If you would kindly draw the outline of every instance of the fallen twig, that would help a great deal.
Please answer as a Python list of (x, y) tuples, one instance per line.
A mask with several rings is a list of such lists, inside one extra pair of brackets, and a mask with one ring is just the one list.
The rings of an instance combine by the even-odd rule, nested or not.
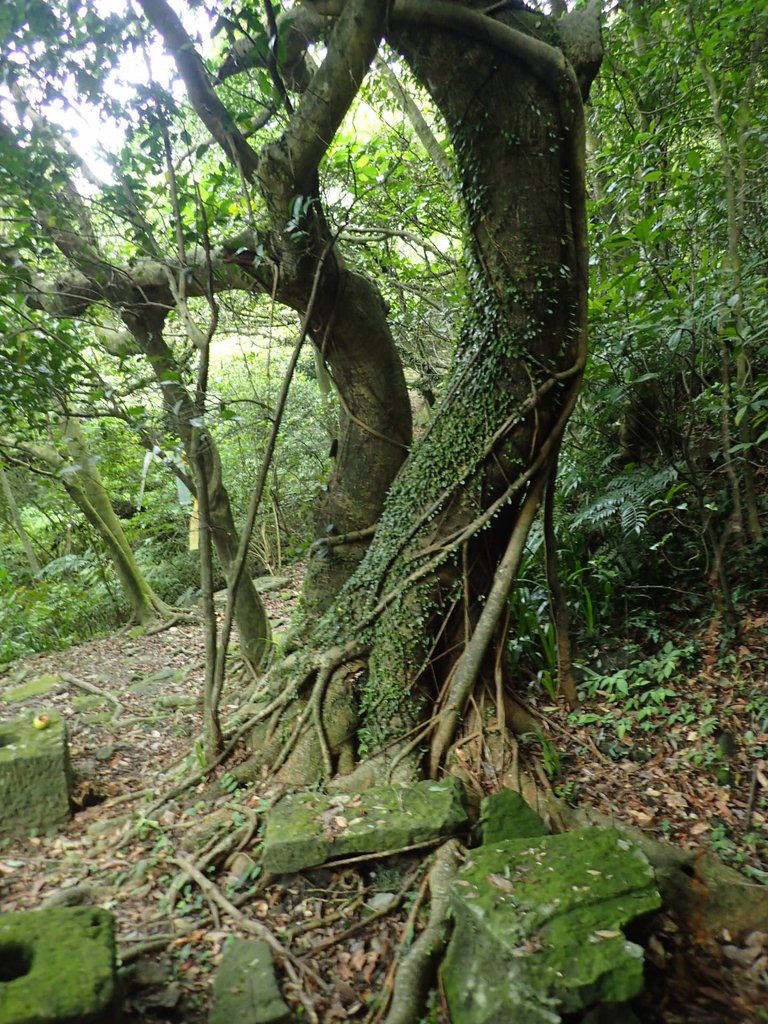
[(417, 869), (411, 872), (392, 902), (386, 908), (374, 912), (366, 919), (355, 923), (344, 931), (319, 943), (312, 948), (312, 953), (317, 954), (343, 942), (369, 927), (377, 921), (388, 916), (401, 905), (405, 897), (410, 890), (421, 868), (421, 864)]
[(292, 981), (298, 985), (300, 973), (311, 976), (316, 983), (322, 984), (321, 979), (278, 940), (266, 926), (247, 917), (232, 903), (224, 895), (214, 883), (203, 875), (193, 863), (178, 852), (173, 859), (178, 866), (183, 869), (208, 897), (232, 918), (242, 930), (249, 932), (268, 944), (273, 951), (284, 961), (286, 971)]

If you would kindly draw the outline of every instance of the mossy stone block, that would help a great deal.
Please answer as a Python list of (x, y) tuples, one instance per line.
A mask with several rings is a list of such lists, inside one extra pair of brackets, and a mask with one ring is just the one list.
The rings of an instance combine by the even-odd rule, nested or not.
[(450, 888), (455, 927), (441, 971), (452, 1024), (487, 1024), (517, 1020), (532, 1024), (556, 1024), (562, 1013), (574, 1013), (598, 1002), (623, 1003), (636, 996), (643, 986), (643, 949), (627, 940), (621, 929), (636, 917), (658, 908), (661, 903), (652, 869), (640, 849), (615, 830), (590, 828), (564, 834), (501, 841), (474, 849)]
[(315, 793), (293, 794), (280, 801), (267, 816), (262, 862), (265, 870), (277, 874), (290, 873), (321, 864), (328, 860), (358, 854), (395, 850), (418, 843), (456, 834), (469, 827), (463, 789), (458, 779), (448, 778), (440, 781), (424, 781), (411, 786), (395, 785), (375, 787), (355, 796), (337, 795), (331, 796)]
[(69, 820), (71, 812), (69, 798), (71, 778), (65, 723), (60, 715), (52, 711), (47, 713), (48, 723), (46, 728), (35, 729), (32, 717), (19, 718), (0, 724), (0, 834), (19, 834), (35, 829), (42, 830), (54, 828)]
[(290, 1012), (280, 993), (275, 976), (271, 951), (266, 942), (234, 938), (230, 938), (226, 944), (222, 961), (214, 981), (214, 997), (213, 1008), (209, 1016), (209, 1024), (290, 1024)]
[(111, 914), (99, 908), (55, 908), (46, 910), (0, 915), (0, 1023), (5, 1024), (116, 1024), (120, 1019), (120, 1003), (116, 980), (114, 919)]
[(489, 844), (509, 839), (536, 837), (546, 835), (550, 832), (543, 821), (530, 807), (519, 793), (510, 789), (503, 789), (482, 800), (480, 811), (480, 831), (483, 844)]
[(16, 703), (32, 699), (62, 688), (62, 681), (57, 675), (45, 674), (41, 676), (6, 690), (0, 698), (7, 703)]

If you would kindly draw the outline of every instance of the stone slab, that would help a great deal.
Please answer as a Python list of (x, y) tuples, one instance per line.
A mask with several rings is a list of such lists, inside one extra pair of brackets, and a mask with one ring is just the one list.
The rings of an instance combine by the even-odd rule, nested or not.
[(63, 685), (59, 677), (51, 674), (46, 674), (5, 690), (0, 696), (0, 700), (9, 703), (28, 701), (62, 689)]
[(54, 828), (68, 821), (71, 815), (69, 798), (71, 776), (65, 723), (58, 713), (49, 710), (47, 728), (34, 728), (32, 715), (0, 723), (0, 835), (21, 833)]
[(541, 819), (529, 806), (520, 794), (513, 790), (504, 788), (481, 800), (479, 825), (483, 844), (489, 844), (510, 839), (536, 837), (549, 834), (549, 830)]
[(321, 864), (328, 860), (358, 854), (395, 850), (432, 839), (453, 835), (468, 828), (463, 788), (458, 780), (450, 778), (444, 780), (419, 782), (411, 786), (395, 785), (374, 787), (358, 795), (348, 796), (341, 794), (331, 796), (315, 793), (293, 794), (280, 801), (267, 816), (262, 862), (265, 871), (276, 874), (291, 873)]
[(111, 914), (98, 908), (59, 908), (0, 915), (0, 1023), (5, 1024), (119, 1024), (120, 1004), (116, 980), (114, 920)]
[(621, 928), (638, 916), (658, 908), (660, 901), (651, 867), (642, 852), (616, 830), (591, 828), (564, 834), (503, 841), (475, 849), (451, 886), (451, 906), (456, 924), (441, 972), (452, 1024), (488, 1024), (515, 1019), (531, 1024), (555, 1024), (563, 1013), (575, 1012), (598, 1002), (621, 1003), (633, 998), (643, 986), (643, 950), (625, 938)]
[(275, 976), (272, 953), (266, 942), (236, 938), (229, 938), (225, 947), (223, 958), (215, 976), (213, 1006), (209, 1016), (209, 1024), (290, 1024), (291, 1018), (289, 1009), (281, 996)]

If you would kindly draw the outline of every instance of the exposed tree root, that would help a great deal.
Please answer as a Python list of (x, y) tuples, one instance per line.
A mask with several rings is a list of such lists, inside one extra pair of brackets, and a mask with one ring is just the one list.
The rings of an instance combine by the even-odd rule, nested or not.
[(267, 943), (285, 964), (286, 972), (293, 983), (298, 985), (300, 975), (310, 976), (318, 985), (322, 986), (322, 980), (280, 942), (266, 926), (245, 916), (235, 905), (228, 900), (213, 882), (200, 872), (194, 864), (181, 854), (177, 853), (173, 859), (182, 870), (198, 885), (207, 898), (231, 917), (239, 927)]
[[(404, 884), (390, 904), (384, 909), (377, 911), (343, 931), (315, 945), (312, 950), (313, 954), (326, 950), (366, 930), (377, 921), (391, 914), (401, 906), (406, 896), (412, 887), (416, 878), (421, 870), (421, 864), (415, 870), (409, 873)], [(329, 919), (324, 917), (322, 924), (327, 924)]]
[[(258, 817), (251, 808), (237, 804), (237, 810), (246, 817), (246, 823), (237, 829), (231, 832), (231, 819), (219, 824), (225, 829), (222, 836), (219, 830), (214, 829), (212, 836), (198, 854), (194, 865), (201, 871), (206, 870), (209, 866), (225, 859), (226, 855), (241, 850), (248, 845), (258, 826)], [(171, 913), (181, 891), (189, 878), (187, 871), (181, 871), (172, 881), (168, 891), (168, 912)]]
[(111, 718), (111, 722), (120, 717), (124, 709), (122, 702), (110, 692), (102, 689), (87, 681), (66, 672), (62, 672), (58, 674), (62, 681), (71, 686), (76, 687), (112, 703), (115, 705), (115, 710)]
[(171, 617), (145, 628), (145, 634), (148, 636), (153, 636), (165, 631), (179, 624), (187, 624), (197, 622), (199, 617), (193, 613), (183, 612), (176, 612), (169, 605), (167, 610)]
[(436, 777), (447, 750), (453, 740), (458, 720), (478, 676), (482, 660), (503, 613), (523, 555), (526, 539), (540, 502), (546, 481), (546, 474), (542, 473), (538, 479), (534, 480), (521, 508), (504, 555), (494, 575), (494, 581), (472, 636), (466, 646), (451, 685), (446, 702), (440, 713), (431, 745), (429, 770), (432, 777)]
[(391, 1004), (384, 1024), (410, 1024), (419, 1019), (426, 995), (449, 935), (449, 894), (450, 884), (458, 869), (459, 845), (456, 840), (449, 840), (437, 851), (434, 864), (429, 875), (429, 882), (431, 899), (429, 919), (427, 925), (413, 944), (397, 970)]

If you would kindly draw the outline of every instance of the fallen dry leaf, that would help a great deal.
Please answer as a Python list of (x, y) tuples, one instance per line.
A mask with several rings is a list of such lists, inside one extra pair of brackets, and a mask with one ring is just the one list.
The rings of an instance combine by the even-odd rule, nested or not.
[(503, 876), (496, 873), (489, 873), (487, 880), (495, 887), (504, 892), (511, 893), (514, 888), (514, 884), (508, 879)]

